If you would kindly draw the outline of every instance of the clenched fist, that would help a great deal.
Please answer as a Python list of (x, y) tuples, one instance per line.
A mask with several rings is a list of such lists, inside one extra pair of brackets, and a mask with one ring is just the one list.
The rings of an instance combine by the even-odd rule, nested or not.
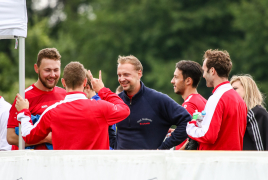
[(22, 110), (23, 109), (29, 109), (29, 103), (27, 99), (24, 100), (20, 95), (21, 94), (17, 94), (16, 98), (16, 102), (15, 106), (18, 112)]

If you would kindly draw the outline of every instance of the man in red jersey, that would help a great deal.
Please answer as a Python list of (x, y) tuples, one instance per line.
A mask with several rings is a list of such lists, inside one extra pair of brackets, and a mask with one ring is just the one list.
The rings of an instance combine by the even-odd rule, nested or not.
[[(25, 90), (25, 98), (29, 100), (30, 105), (29, 109), (32, 115), (41, 115), (45, 111), (47, 107), (59, 101), (64, 99), (66, 95), (66, 91), (63, 89), (56, 86), (57, 83), (60, 77), (60, 64), (61, 66), (60, 60), (61, 56), (56, 48), (47, 48), (39, 51), (37, 58), (37, 62), (34, 66), (35, 71), (38, 75), (38, 79), (36, 83), (33, 84)], [(11, 150), (18, 150), (18, 136), (15, 132), (15, 128), (18, 127), (17, 116), (17, 111), (15, 107), (16, 99), (11, 108), (7, 128), (7, 140), (9, 144), (13, 145)], [(47, 146), (43, 143), (51, 143), (51, 135), (41, 141), (36, 143), (35, 149), (43, 150), (47, 150)]]
[(86, 74), (83, 65), (78, 62), (71, 62), (64, 68), (64, 72), (62, 80), (62, 84), (66, 88), (67, 94), (65, 99), (47, 108), (41, 116), (40, 119), (35, 126), (32, 125), (30, 111), (28, 110), (29, 104), (28, 100), (23, 100), (21, 96), (18, 93), (16, 100), (16, 107), (19, 112), (18, 119), (21, 123), (22, 136), (26, 142), (31, 144), (38, 142), (47, 136), (49, 132), (53, 131), (52, 141), (54, 150), (90, 150), (109, 149), (109, 144), (108, 127), (123, 120), (129, 116), (130, 111), (127, 105), (114, 93), (107, 88), (105, 88), (101, 78), (101, 71), (99, 75), (99, 79), (94, 79), (89, 70), (89, 74), (93, 90), (97, 93), (102, 100), (92, 100), (87, 98), (86, 93), (83, 92), (87, 82)]
[(246, 105), (244, 101), (232, 87), (228, 80), (228, 77), (232, 67), (232, 63), (229, 55), (227, 51), (211, 50), (207, 50), (204, 55), (204, 60), (202, 69), (204, 70), (203, 76), (206, 80), (207, 87), (214, 87), (213, 93), (208, 100), (205, 108), (206, 114), (202, 122), (202, 127), (198, 127), (195, 120), (188, 122), (186, 129), (188, 136), (195, 141), (199, 142), (199, 150), (243, 150), (243, 137), (246, 129), (247, 117), (247, 109)]
[[(192, 117), (196, 109), (199, 112), (203, 111), (205, 107), (207, 100), (200, 95), (197, 91), (197, 87), (199, 83), (202, 76), (203, 71), (201, 65), (196, 62), (187, 60), (181, 60), (176, 64), (176, 68), (175, 70), (173, 79), (171, 81), (174, 87), (174, 92), (177, 94), (181, 95), (185, 102), (181, 105), (191, 114)], [(184, 142), (177, 146), (176, 145), (176, 150), (179, 150), (187, 140), (184, 141)]]

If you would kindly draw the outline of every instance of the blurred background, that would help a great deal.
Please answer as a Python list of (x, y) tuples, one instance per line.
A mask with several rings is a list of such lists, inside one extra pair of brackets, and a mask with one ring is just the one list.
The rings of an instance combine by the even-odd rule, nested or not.
[[(26, 73), (26, 88), (38, 79), (33, 67), (36, 61), (39, 50), (48, 47), (54, 47), (58, 49), (62, 57), (62, 69), (71, 61), (80, 61), (86, 68), (91, 70), (94, 76), (98, 77), (98, 71), (102, 70), (104, 85), (114, 91), (119, 84), (117, 80), (117, 59), (119, 55), (134, 55), (142, 62), (144, 69), (142, 80), (146, 86), (167, 94), (180, 104), (184, 101), (179, 96), (174, 94), (171, 82), (175, 68), (175, 63), (181, 60), (192, 60), (202, 64), (203, 53), (208, 49), (214, 49), (227, 50), (230, 54), (233, 63), (233, 67), (230, 77), (235, 74), (251, 74), (264, 94), (266, 94), (268, 87), (268, 59), (268, 0), (205, 0), (199, 1), (191, 0), (72, 0), (27, 0), (28, 24), (28, 35), (25, 41), (26, 45), (25, 59)], [(18, 50), (14, 50), (15, 40), (0, 40), (0, 95), (12, 103), (18, 90)], [(197, 91), (206, 98), (210, 96), (213, 88), (207, 88), (203, 77)], [(56, 85), (61, 86), (60, 82)]]

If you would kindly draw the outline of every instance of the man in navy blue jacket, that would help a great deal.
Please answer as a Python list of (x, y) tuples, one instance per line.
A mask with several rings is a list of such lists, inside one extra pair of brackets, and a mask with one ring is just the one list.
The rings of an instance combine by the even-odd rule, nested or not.
[[(117, 73), (118, 75), (118, 80), (124, 91), (119, 94), (123, 101), (129, 106), (131, 113), (126, 119), (118, 123), (117, 124), (116, 142), (114, 146), (115, 149), (169, 149), (181, 143), (187, 138), (186, 129), (187, 122), (192, 119), (190, 115), (187, 111), (168, 96), (147, 87), (141, 82), (143, 67), (139, 60), (133, 56), (127, 56), (125, 57), (119, 56)], [(177, 126), (171, 137), (164, 140), (169, 129), (173, 125)]]

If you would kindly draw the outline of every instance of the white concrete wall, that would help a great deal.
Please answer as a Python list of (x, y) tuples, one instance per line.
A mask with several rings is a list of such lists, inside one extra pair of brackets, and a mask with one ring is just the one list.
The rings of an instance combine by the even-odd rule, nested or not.
[(3, 180), (68, 180), (85, 180), (89, 179), (96, 180), (174, 180), (183, 179), (226, 180), (244, 180), (249, 179), (264, 180), (268, 180), (268, 152), (238, 152), (208, 151), (204, 152), (198, 151), (157, 151), (153, 150), (149, 151), (44, 151), (25, 150), (19, 151), (0, 152), (0, 179)]

